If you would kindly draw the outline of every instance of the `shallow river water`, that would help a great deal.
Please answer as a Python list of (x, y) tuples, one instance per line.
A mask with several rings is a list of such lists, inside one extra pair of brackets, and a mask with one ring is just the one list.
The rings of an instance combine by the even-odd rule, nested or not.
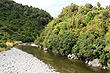
[(65, 73), (110, 73), (110, 71), (106, 70), (97, 69), (95, 68), (89, 67), (85, 64), (84, 63), (83, 61), (77, 60), (70, 60), (66, 57), (64, 57), (54, 54), (53, 53), (49, 51), (46, 53), (42, 50), (35, 47), (30, 46), (26, 46), (25, 44), (25, 46), (21, 45), (17, 46), (16, 47), (28, 53), (33, 55), (39, 59), (41, 60), (52, 68), (54, 68), (56, 72)]

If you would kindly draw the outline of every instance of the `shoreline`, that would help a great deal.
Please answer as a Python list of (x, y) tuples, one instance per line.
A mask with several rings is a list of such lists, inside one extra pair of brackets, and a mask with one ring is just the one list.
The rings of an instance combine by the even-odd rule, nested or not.
[(11, 50), (0, 52), (0, 73), (18, 73), (16, 72), (21, 73), (57, 73), (59, 72), (55, 72), (54, 69), (52, 69), (46, 64), (32, 55), (25, 52), (21, 50), (14, 47), (12, 48), (11, 49)]
[[(95, 59), (92, 61), (85, 61), (87, 60), (84, 61), (83, 59), (82, 61), (86, 62), (84, 63), (86, 64), (90, 67), (96, 68), (98, 69), (102, 69), (106, 70), (104, 69), (110, 70), (110, 68), (106, 67), (108, 66), (103, 66), (101, 67), (102, 64), (100, 63), (99, 59), (95, 58), (97, 59)], [(67, 57), (69, 60), (76, 59), (80, 60), (82, 59), (80, 59), (76, 56), (74, 54), (72, 55), (73, 54), (68, 54)], [(33, 43), (32, 42), (31, 46), (39, 47), (42, 48), (46, 53), (48, 50), (49, 49), (42, 46), (44, 45), (36, 45)], [(54, 50), (56, 51), (52, 51), (53, 53), (58, 54), (58, 51)]]

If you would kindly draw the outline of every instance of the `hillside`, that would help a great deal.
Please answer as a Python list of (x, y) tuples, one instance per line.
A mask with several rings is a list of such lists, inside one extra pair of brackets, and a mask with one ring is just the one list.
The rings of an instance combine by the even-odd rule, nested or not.
[(3, 43), (7, 41), (12, 42), (16, 41), (29, 42), (33, 42), (38, 35), (39, 37), (39, 35), (44, 28), (44, 26), (46, 26), (53, 18), (50, 14), (43, 10), (38, 8), (35, 8), (31, 6), (30, 7), (26, 5), (26, 6), (21, 5), (23, 4), (19, 4), (13, 1), (9, 0), (10, 1), (6, 0), (0, 0), (0, 43)]
[(46, 26), (44, 31), (42, 31), (41, 35), (40, 33), (40, 37), (37, 37), (36, 41), (35, 39), (35, 44), (42, 44), (43, 46), (48, 48), (48, 50), (54, 50), (58, 51), (59, 54), (64, 55), (69, 55), (67, 54), (72, 53), (75, 55), (79, 58), (83, 60), (92, 60), (98, 58), (102, 64), (103, 65), (110, 67), (110, 6), (108, 6), (105, 8), (101, 7), (101, 5), (102, 4), (98, 3), (97, 4), (98, 7), (92, 5), (88, 3), (83, 6), (79, 6), (72, 3), (71, 4), (71, 5), (64, 7), (61, 13), (57, 18), (53, 20)]

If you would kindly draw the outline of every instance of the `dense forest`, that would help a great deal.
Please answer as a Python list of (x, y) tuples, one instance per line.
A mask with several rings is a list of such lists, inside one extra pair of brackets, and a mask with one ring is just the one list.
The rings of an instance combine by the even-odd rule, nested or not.
[(67, 55), (71, 53), (72, 53), (78, 57), (79, 58), (83, 60), (88, 60), (99, 59), (103, 66), (107, 66), (110, 67), (110, 5), (105, 8), (101, 7), (101, 5), (98, 1), (97, 6), (92, 6), (92, 4), (88, 3), (87, 3), (83, 6), (79, 6), (75, 4), (71, 3), (72, 4), (63, 8), (61, 13), (57, 18), (53, 20), (46, 26), (44, 31), (42, 31), (41, 35), (40, 33), (40, 37), (37, 37), (36, 41), (35, 39), (35, 44), (42, 44), (43, 46), (48, 48), (48, 50), (56, 50), (61, 55)]
[[(0, 43), (3, 43), (7, 41), (11, 42), (16, 41), (29, 42), (33, 42), (37, 36), (39, 36), (41, 32), (44, 28), (44, 26), (50, 22), (53, 18), (50, 14), (43, 10), (38, 8), (35, 8), (31, 6), (30, 7), (26, 5), (25, 6), (21, 4), (19, 4), (11, 0), (0, 0)], [(2, 47), (1, 45), (0, 47)]]

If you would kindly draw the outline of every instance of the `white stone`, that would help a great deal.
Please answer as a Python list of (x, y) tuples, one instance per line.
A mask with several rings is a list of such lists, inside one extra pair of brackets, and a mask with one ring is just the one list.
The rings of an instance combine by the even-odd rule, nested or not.
[(73, 56), (70, 54), (68, 54), (68, 58), (71, 58)]
[(99, 59), (93, 59), (95, 60), (91, 61), (88, 62), (88, 66), (98, 67), (102, 66), (101, 65), (99, 61)]
[[(16, 72), (21, 73), (58, 73), (54, 71), (53, 70), (55, 69), (50, 69), (48, 65), (38, 59), (32, 55), (22, 51), (23, 50), (20, 50), (14, 47), (15, 48), (10, 49), (12, 50), (5, 51), (0, 54), (0, 73), (8, 73), (12, 72), (13, 73), (18, 73)], [(5, 55), (6, 56), (3, 55), (4, 53)]]
[(38, 45), (35, 45), (34, 43), (30, 45), (33, 46), (38, 47)]

